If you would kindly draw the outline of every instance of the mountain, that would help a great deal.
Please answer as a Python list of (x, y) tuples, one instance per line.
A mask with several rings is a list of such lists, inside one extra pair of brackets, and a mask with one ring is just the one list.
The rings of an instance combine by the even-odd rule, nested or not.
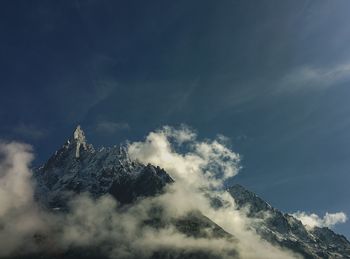
[(248, 217), (255, 219), (259, 219), (251, 226), (261, 237), (270, 242), (292, 250), (301, 254), (306, 258), (350, 258), (350, 243), (344, 236), (336, 234), (328, 228), (324, 227), (321, 228), (315, 227), (311, 229), (307, 229), (301, 222), (289, 214), (283, 213), (276, 209), (256, 195), (240, 185), (235, 185), (227, 189), (227, 190), (234, 199), (239, 209), (240, 208), (248, 208)]
[(37, 183), (36, 198), (49, 207), (65, 207), (66, 203), (70, 198), (78, 193), (86, 192), (90, 193), (93, 197), (98, 197), (108, 193), (115, 197), (122, 204), (133, 202), (139, 197), (153, 196), (158, 193), (160, 193), (165, 185), (173, 182), (173, 179), (162, 169), (157, 166), (149, 165), (144, 165), (136, 161), (131, 161), (128, 155), (125, 147), (118, 147), (102, 148), (96, 151), (92, 145), (87, 143), (84, 132), (78, 126), (69, 140), (57, 151), (49, 159), (43, 166), (34, 171), (34, 176)]
[[(98, 198), (106, 194), (110, 194), (123, 206), (127, 206), (147, 197), (153, 197), (164, 192), (174, 181), (166, 171), (156, 165), (145, 165), (129, 158), (126, 146), (95, 149), (92, 145), (87, 143), (84, 133), (79, 125), (72, 135), (59, 150), (54, 153), (44, 165), (34, 171), (33, 177), (36, 182), (35, 197), (42, 206), (54, 211), (64, 211), (68, 209), (67, 203), (73, 197), (82, 193), (88, 193), (94, 198)], [(276, 209), (252, 192), (239, 185), (233, 185), (226, 190), (234, 199), (237, 207), (248, 211), (247, 216), (252, 219), (251, 229), (268, 242), (293, 251), (301, 255), (305, 258), (350, 258), (350, 244), (344, 236), (335, 233), (327, 228), (318, 228), (308, 229), (298, 220), (292, 216)], [(231, 241), (233, 245), (229, 253), (229, 258), (241, 258), (235, 248), (236, 238), (210, 219), (198, 211), (193, 211), (184, 216), (167, 221), (163, 219), (161, 208), (155, 207), (151, 218), (141, 224), (146, 228), (162, 229), (167, 226), (171, 226), (184, 235), (196, 238), (220, 238)], [(19, 258), (105, 258), (97, 246), (87, 249), (80, 249), (72, 248), (57, 255), (44, 254), (21, 257)], [(164, 248), (144, 258), (221, 258), (220, 255), (199, 251), (192, 251)], [(217, 199), (212, 202), (217, 207), (224, 206)], [(141, 254), (134, 258), (143, 258)], [(44, 239), (48, 237), (40, 237)]]
[[(130, 160), (126, 146), (103, 147), (97, 150), (86, 141), (85, 135), (79, 125), (70, 138), (65, 142), (63, 146), (52, 155), (44, 165), (34, 170), (33, 177), (36, 183), (35, 198), (44, 207), (53, 211), (64, 211), (68, 210), (70, 200), (81, 193), (88, 193), (94, 198), (98, 198), (106, 194), (112, 195), (122, 206), (127, 206), (141, 199), (158, 195), (164, 192), (165, 187), (174, 182), (170, 175), (158, 166), (149, 164), (145, 165), (137, 161)], [(162, 229), (171, 226), (184, 235), (196, 238), (207, 238), (212, 237), (225, 238), (234, 242), (234, 237), (198, 211), (193, 211), (179, 218), (164, 221), (161, 208), (153, 207), (151, 218), (143, 223), (145, 227), (151, 227), (155, 229)], [(214, 254), (200, 251), (187, 251), (179, 249), (162, 249), (153, 253), (149, 258), (204, 258), (221, 258)], [(105, 258), (103, 253), (97, 247), (82, 250), (74, 248), (59, 254), (57, 258), (70, 259), (81, 258)], [(56, 258), (50, 254), (34, 254), (33, 258), (39, 257), (43, 259)], [(235, 258), (236, 251), (232, 247), (231, 256)], [(24, 256), (19, 258), (29, 259), (33, 257)], [(144, 258), (140, 254), (134, 258)]]

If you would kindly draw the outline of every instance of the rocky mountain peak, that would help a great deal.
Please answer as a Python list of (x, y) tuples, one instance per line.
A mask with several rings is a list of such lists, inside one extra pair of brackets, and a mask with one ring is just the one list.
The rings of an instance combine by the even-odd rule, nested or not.
[(74, 129), (73, 135), (69, 141), (75, 144), (75, 157), (78, 158), (80, 157), (80, 150), (82, 147), (85, 151), (87, 148), (87, 144), (85, 134), (80, 125), (78, 125), (75, 130)]
[(154, 195), (162, 191), (163, 187), (167, 184), (173, 182), (172, 178), (161, 168), (151, 165), (145, 165), (136, 161), (131, 160), (128, 154), (127, 146), (123, 145), (119, 146), (105, 147), (95, 150), (92, 145), (87, 143), (85, 133), (78, 124), (71, 137), (62, 147), (53, 154), (45, 164), (33, 173), (37, 183), (36, 196), (44, 205), (51, 207), (58, 207), (65, 206), (67, 200), (73, 195), (83, 192), (87, 192), (96, 197), (109, 193), (113, 195), (120, 203), (129, 203), (139, 197)]

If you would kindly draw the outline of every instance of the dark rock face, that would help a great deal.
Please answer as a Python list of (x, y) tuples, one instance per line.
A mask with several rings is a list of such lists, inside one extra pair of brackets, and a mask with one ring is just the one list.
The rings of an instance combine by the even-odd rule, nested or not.
[(248, 216), (252, 218), (262, 219), (256, 224), (252, 226), (260, 236), (268, 241), (289, 249), (302, 255), (306, 258), (350, 258), (350, 243), (344, 236), (336, 234), (331, 230), (327, 228), (320, 228), (316, 227), (312, 229), (307, 229), (299, 220), (288, 214), (284, 214), (271, 206), (255, 194), (247, 190), (243, 187), (239, 185), (235, 185), (226, 190), (231, 194), (239, 208), (248, 206), (249, 210)]
[(108, 192), (114, 196), (119, 202), (124, 203), (130, 203), (134, 201), (139, 197), (145, 197), (154, 196), (160, 193), (166, 184), (173, 182), (172, 178), (162, 169), (153, 166), (149, 164), (141, 169), (139, 173), (136, 177), (130, 177), (129, 175), (125, 175), (114, 180)]

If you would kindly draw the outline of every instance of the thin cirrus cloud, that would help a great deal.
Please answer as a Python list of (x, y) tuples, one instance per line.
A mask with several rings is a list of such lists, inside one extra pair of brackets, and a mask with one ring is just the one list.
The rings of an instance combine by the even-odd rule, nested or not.
[(96, 130), (98, 133), (105, 134), (111, 134), (115, 133), (119, 131), (128, 130), (130, 129), (130, 125), (128, 123), (124, 122), (123, 122), (104, 121), (97, 123)]
[(350, 63), (340, 63), (336, 65), (325, 67), (315, 66), (307, 64), (289, 69), (273, 80), (270, 79), (258, 78), (252, 80), (248, 79), (240, 83), (231, 82), (229, 85), (240, 85), (240, 87), (231, 87), (224, 96), (220, 96), (222, 99), (222, 104), (221, 108), (234, 107), (244, 107), (243, 105), (251, 104), (251, 108), (259, 104), (271, 101), (271, 99), (277, 99), (290, 96), (318, 91), (323, 91), (350, 81)]
[(35, 140), (44, 138), (48, 134), (47, 130), (43, 129), (31, 124), (27, 124), (21, 123), (14, 127), (13, 132), (14, 134), (24, 138), (33, 139)]
[[(247, 81), (241, 89), (237, 90), (235, 89), (233, 94), (228, 94), (229, 98), (229, 106), (237, 106), (254, 101), (261, 100), (262, 97), (269, 98), (279, 98), (283, 95), (291, 95), (305, 92), (315, 91), (319, 91), (334, 87), (340, 84), (350, 81), (350, 63), (340, 63), (332, 67), (321, 67), (313, 66), (308, 64), (293, 68), (287, 71), (283, 75), (272, 81), (259, 80)], [(264, 84), (263, 88), (259, 87)]]
[(339, 64), (333, 67), (316, 67), (308, 65), (303, 66), (298, 68), (283, 76), (280, 80), (276, 85), (274, 92), (279, 94), (284, 93), (292, 93), (297, 91), (301, 91), (310, 89), (315, 90), (322, 90), (340, 83), (350, 80), (350, 63), (342, 63), (344, 64)]

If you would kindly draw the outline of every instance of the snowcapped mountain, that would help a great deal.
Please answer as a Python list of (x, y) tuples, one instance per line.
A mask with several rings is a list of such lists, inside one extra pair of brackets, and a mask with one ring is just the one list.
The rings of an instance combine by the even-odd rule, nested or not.
[(252, 225), (254, 229), (261, 237), (270, 242), (292, 250), (301, 254), (306, 258), (350, 258), (350, 243), (344, 236), (336, 234), (328, 228), (324, 227), (323, 228), (315, 227), (312, 229), (308, 229), (298, 220), (289, 214), (283, 213), (273, 207), (255, 194), (249, 191), (240, 185), (234, 185), (227, 190), (235, 200), (235, 201), (239, 208), (248, 208), (248, 217), (256, 219), (256, 223)]
[(52, 207), (58, 207), (65, 206), (66, 201), (70, 199), (72, 195), (83, 192), (89, 192), (93, 197), (97, 197), (107, 193), (112, 194), (120, 203), (129, 203), (142, 196), (151, 196), (159, 193), (166, 184), (173, 182), (172, 178), (162, 169), (156, 166), (150, 165), (144, 165), (136, 161), (131, 161), (128, 155), (125, 147), (112, 147), (95, 150), (93, 146), (87, 143), (84, 134), (79, 125), (73, 135), (45, 164), (34, 172), (34, 176), (37, 183), (37, 188), (36, 197), (43, 203)]
[[(88, 192), (92, 197), (97, 198), (109, 193), (123, 205), (127, 205), (145, 197), (153, 197), (163, 192), (165, 187), (175, 182), (166, 171), (155, 165), (146, 165), (130, 159), (126, 147), (112, 147), (95, 150), (93, 146), (87, 143), (84, 132), (78, 125), (71, 138), (58, 150), (54, 153), (46, 163), (34, 172), (34, 178), (36, 182), (36, 199), (47, 208), (66, 208), (67, 201), (79, 193)], [(251, 218), (253, 223), (250, 228), (270, 243), (290, 250), (301, 255), (305, 258), (350, 258), (350, 244), (344, 236), (336, 234), (328, 228), (318, 228), (308, 229), (298, 220), (292, 216), (281, 212), (273, 207), (253, 193), (238, 185), (234, 185), (226, 190), (233, 197), (238, 208), (248, 211), (247, 216)], [(227, 232), (221, 227), (198, 211), (195, 211), (166, 223), (160, 216), (162, 212), (156, 207), (154, 217), (144, 222), (147, 226), (159, 229), (170, 224), (184, 235), (199, 238), (211, 237), (217, 237), (230, 240), (235, 244), (235, 237)], [(200, 251), (188, 252), (165, 249), (153, 253), (149, 258), (222, 258), (211, 254)], [(55, 258), (104, 258), (100, 255), (79, 250), (65, 253)], [(229, 258), (241, 258), (233, 245)], [(219, 202), (216, 206), (222, 206)], [(41, 255), (43, 259), (48, 257)]]

